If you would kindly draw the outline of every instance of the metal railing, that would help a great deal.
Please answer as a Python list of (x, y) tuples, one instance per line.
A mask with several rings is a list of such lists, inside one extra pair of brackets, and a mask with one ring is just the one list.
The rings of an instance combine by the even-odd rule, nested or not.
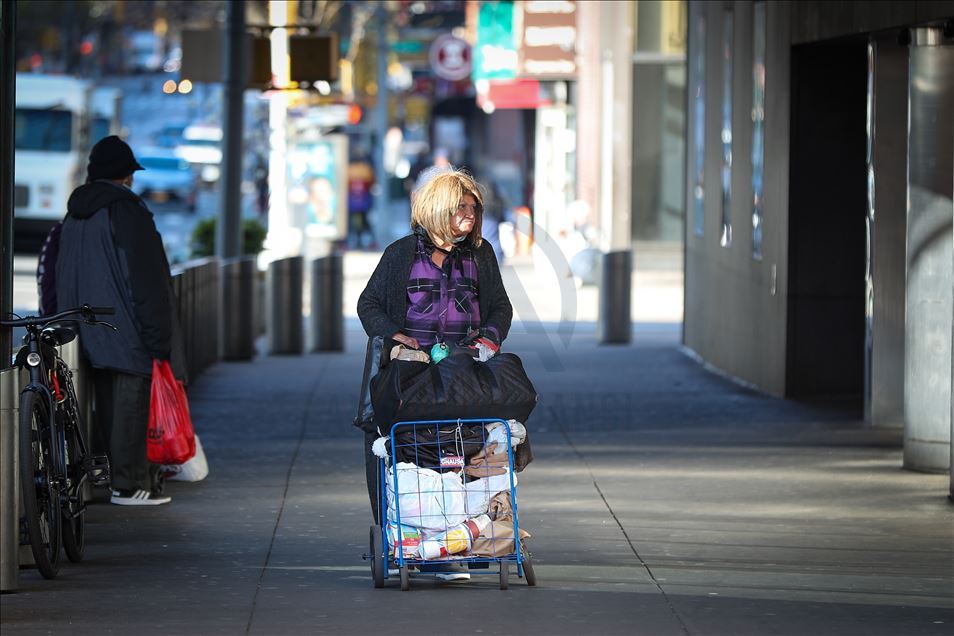
[(221, 268), (218, 258), (211, 257), (188, 262), (173, 270), (172, 285), (178, 301), (178, 314), (186, 355), (186, 365), (190, 382), (200, 376), (202, 372), (219, 359), (220, 289)]

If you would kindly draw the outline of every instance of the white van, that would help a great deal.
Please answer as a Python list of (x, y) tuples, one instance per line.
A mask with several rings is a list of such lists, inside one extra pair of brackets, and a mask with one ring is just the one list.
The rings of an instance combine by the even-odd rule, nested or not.
[(90, 132), (88, 140), (90, 147), (103, 138), (112, 135), (121, 135), (121, 112), (122, 92), (119, 88), (98, 86), (94, 88), (91, 95), (90, 118)]
[(92, 87), (88, 82), (71, 77), (30, 74), (16, 74), (15, 146), (15, 242), (45, 235), (53, 225), (65, 216), (69, 194), (84, 180), (89, 143), (88, 111)]

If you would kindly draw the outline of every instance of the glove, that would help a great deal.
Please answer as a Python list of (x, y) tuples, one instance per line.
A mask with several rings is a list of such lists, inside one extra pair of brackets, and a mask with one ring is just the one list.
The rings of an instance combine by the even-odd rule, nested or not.
[(482, 327), (475, 330), (471, 330), (458, 344), (462, 346), (474, 346), (478, 344), (482, 344), (491, 349), (496, 353), (500, 347), (500, 342), (495, 330), (492, 328)]
[(470, 331), (466, 337), (459, 341), (459, 345), (476, 350), (478, 361), (485, 362), (491, 358), (499, 351), (500, 343), (495, 331), (493, 329), (484, 327), (479, 329)]

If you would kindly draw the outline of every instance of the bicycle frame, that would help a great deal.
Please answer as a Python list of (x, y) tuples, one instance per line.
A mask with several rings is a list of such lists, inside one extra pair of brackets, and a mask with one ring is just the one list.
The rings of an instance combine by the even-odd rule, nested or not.
[[(66, 434), (69, 423), (63, 425), (57, 417), (56, 400), (52, 389), (60, 391), (56, 378), (60, 365), (64, 366), (69, 394), (67, 398), (70, 403), (76, 404), (76, 396), (72, 389), (71, 372), (62, 360), (57, 350), (58, 342), (51, 336), (47, 342), (46, 331), (54, 323), (65, 321), (104, 325), (116, 329), (111, 324), (95, 319), (96, 314), (110, 315), (116, 313), (112, 307), (92, 307), (88, 304), (81, 307), (66, 310), (51, 316), (41, 317), (29, 317), (10, 321), (0, 320), (0, 327), (25, 327), (27, 332), (23, 342), (27, 354), (19, 365), (28, 369), (30, 380), (21, 392), (21, 396), (26, 392), (31, 391), (39, 395), (47, 408), (52, 428), (51, 441), (54, 478), (68, 483), (67, 448)], [(84, 434), (81, 427), (77, 427), (81, 450), (86, 453)], [(49, 367), (47, 358), (44, 354), (44, 347), (50, 347), (52, 354), (52, 368)], [(56, 482), (55, 487), (62, 490), (61, 485)]]
[[(54, 398), (49, 386), (49, 373), (55, 373), (55, 369), (48, 369), (46, 359), (42, 352), (42, 331), (36, 331), (32, 333), (28, 331), (24, 345), (27, 349), (28, 357), (31, 352), (39, 356), (40, 362), (36, 365), (25, 365), (28, 370), (30, 379), (28, 383), (21, 391), (21, 396), (25, 392), (31, 391), (41, 396), (49, 415), (49, 419), (52, 430), (51, 439), (52, 443), (51, 454), (54, 459), (53, 471), (55, 479), (60, 480), (66, 471), (65, 444), (65, 431), (57, 422)], [(54, 366), (59, 357), (54, 349)]]

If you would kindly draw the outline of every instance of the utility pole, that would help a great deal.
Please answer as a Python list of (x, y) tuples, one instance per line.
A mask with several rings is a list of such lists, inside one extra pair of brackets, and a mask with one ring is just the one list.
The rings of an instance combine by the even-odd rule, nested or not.
[[(1, 2), (0, 7), (0, 76), (0, 258), (0, 314), (5, 319), (12, 310), (13, 298), (12, 290), (13, 276), (14, 158), (15, 70), (16, 2)], [(2, 329), (0, 333), (0, 370), (8, 367), (12, 346), (12, 335), (10, 329)]]
[(224, 99), (223, 103), (224, 117), (222, 154), (223, 173), (220, 195), (219, 221), (217, 225), (216, 252), (221, 259), (241, 256), (242, 244), (241, 209), (241, 183), (242, 179), (244, 95), (247, 75), (246, 65), (245, 0), (235, 0), (227, 3), (227, 26), (224, 40)]
[(378, 9), (379, 28), (376, 35), (377, 57), (377, 70), (376, 74), (377, 94), (377, 101), (374, 109), (373, 118), (375, 135), (374, 152), (374, 162), (375, 178), (379, 191), (375, 197), (375, 226), (379, 228), (388, 227), (389, 220), (389, 197), (388, 184), (384, 163), (384, 141), (388, 128), (388, 107), (389, 103), (387, 82), (388, 48), (387, 34), (388, 26), (388, 14), (386, 6), (383, 2)]

